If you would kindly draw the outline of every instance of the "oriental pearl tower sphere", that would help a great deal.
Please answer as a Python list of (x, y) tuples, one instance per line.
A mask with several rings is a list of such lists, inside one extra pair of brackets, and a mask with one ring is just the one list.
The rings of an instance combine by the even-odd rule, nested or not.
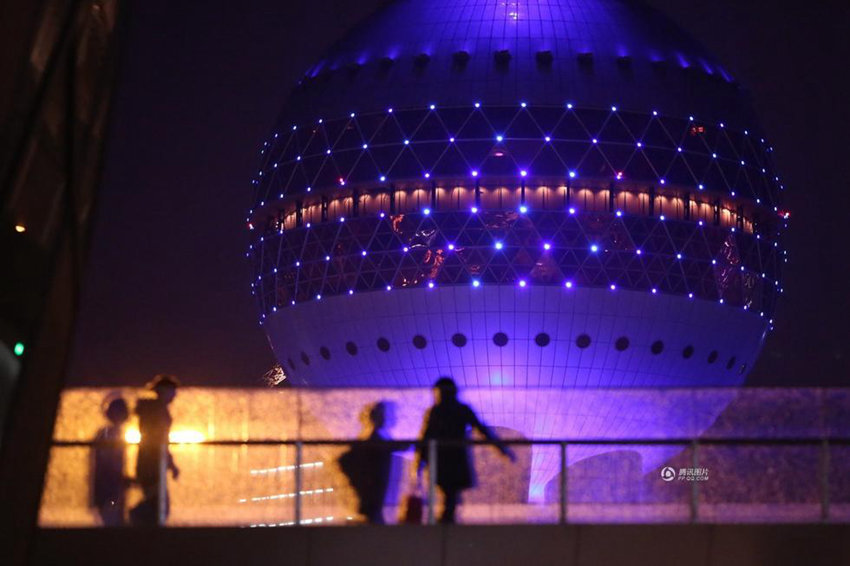
[[(428, 387), (441, 375), (451, 375), (461, 387), (504, 390), (503, 401), (482, 411), (492, 422), (537, 438), (565, 436), (564, 407), (541, 394), (538, 402), (512, 406), (510, 391), (544, 389), (739, 386), (746, 377), (772, 324), (784, 254), (779, 237), (784, 224), (778, 199), (782, 188), (748, 95), (716, 59), (662, 15), (636, 2), (616, 0), (522, 0), (515, 2), (468, 0), (398, 0), (385, 6), (353, 30), (306, 72), (288, 99), (262, 150), (261, 164), (253, 180), (255, 201), (246, 221), (251, 231), (252, 286), (269, 342), (291, 381), (317, 387)], [(594, 409), (594, 422), (606, 428), (634, 427), (633, 407), (604, 404)], [(706, 427), (722, 406), (704, 416)]]

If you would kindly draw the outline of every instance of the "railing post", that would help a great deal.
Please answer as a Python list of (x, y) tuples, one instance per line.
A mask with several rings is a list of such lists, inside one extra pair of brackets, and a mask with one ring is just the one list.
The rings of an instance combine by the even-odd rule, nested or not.
[(167, 507), (168, 503), (167, 488), (167, 460), (169, 452), (169, 447), (167, 442), (160, 445), (158, 478), (157, 487), (157, 518), (157, 526), (164, 527), (167, 519)]
[[(697, 475), (694, 475), (691, 484), (690, 518), (691, 523), (695, 523), (698, 522), (699, 490), (699, 483), (696, 479)], [(695, 471), (699, 464), (699, 459), (698, 454), (699, 444), (696, 438), (692, 442), (692, 465)]]
[(435, 490), (437, 471), (437, 441), (434, 439), (430, 439), (427, 446), (428, 454), (428, 473), (429, 477), (428, 482), (428, 512), (427, 523), (431, 525), (435, 524)]
[(568, 486), (567, 469), (567, 443), (563, 441), (559, 444), (560, 450), (560, 506), (559, 521), (562, 525), (567, 523)]
[(301, 505), (302, 477), (302, 443), (299, 439), (295, 444), (295, 485), (294, 489), (295, 493), (294, 500), (294, 521), (295, 525), (300, 525), (302, 513)]
[(820, 484), (821, 512), (821, 518), (822, 522), (827, 522), (829, 518), (829, 467), (830, 463), (829, 442), (825, 437), (821, 444), (821, 457)]

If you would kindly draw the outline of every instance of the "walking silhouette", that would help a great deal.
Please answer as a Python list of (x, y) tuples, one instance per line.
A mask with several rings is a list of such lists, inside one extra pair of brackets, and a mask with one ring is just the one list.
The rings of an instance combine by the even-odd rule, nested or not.
[(129, 481), (124, 473), (125, 459), (125, 448), (123, 444), (124, 426), (129, 418), (129, 409), (125, 400), (120, 397), (110, 399), (104, 412), (108, 424), (98, 430), (92, 455), (92, 482), (91, 503), (98, 514), (104, 526), (123, 526), (125, 522), (126, 491)]
[(176, 396), (179, 383), (175, 377), (159, 374), (147, 387), (154, 392), (155, 397), (150, 399), (142, 399), (137, 402), (136, 410), (139, 420), (140, 441), (136, 469), (136, 480), (143, 491), (143, 499), (130, 513), (131, 522), (135, 525), (153, 526), (159, 523), (160, 518), (166, 518), (169, 513), (169, 507), (165, 469), (170, 470), (174, 479), (178, 479), (179, 471), (168, 448), (169, 436), (172, 419), (168, 407)]
[[(357, 494), (359, 502), (358, 511), (370, 524), (385, 524), (383, 510), (390, 481), (392, 467), (393, 445), (355, 445), (339, 458), (339, 465)], [(367, 408), (366, 417), (371, 430), (366, 440), (373, 442), (390, 441), (389, 431), (395, 423), (395, 404), (387, 401), (380, 401)]]

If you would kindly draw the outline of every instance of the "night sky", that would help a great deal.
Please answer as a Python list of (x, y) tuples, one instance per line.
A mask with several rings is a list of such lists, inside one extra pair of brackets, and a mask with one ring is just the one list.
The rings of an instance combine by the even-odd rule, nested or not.
[[(331, 44), (383, 2), (378, 0), (243, 1), (172, 2), (149, 0), (132, 3), (119, 82), (116, 88), (104, 173), (68, 385), (128, 385), (145, 383), (154, 373), (176, 373), (186, 385), (262, 385), (261, 375), (275, 363), (250, 296), (244, 215), (251, 201), (250, 176), (258, 165), (259, 149), (294, 82)], [(792, 214), (783, 297), (772, 333), (748, 383), (754, 385), (847, 385), (850, 380), (850, 254), (846, 251), (850, 222), (850, 5), (846, 1), (785, 4), (731, 0), (651, 0), (653, 4), (703, 43), (752, 93), (786, 186), (786, 203)]]

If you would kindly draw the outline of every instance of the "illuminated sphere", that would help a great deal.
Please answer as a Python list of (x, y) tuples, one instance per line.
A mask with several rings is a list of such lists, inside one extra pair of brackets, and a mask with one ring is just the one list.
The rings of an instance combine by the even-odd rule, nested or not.
[[(292, 383), (315, 386), (402, 387), (431, 385), (441, 374), (453, 376), (461, 387), (534, 388), (735, 386), (742, 383), (758, 355), (773, 318), (784, 251), (778, 240), (783, 224), (778, 176), (748, 96), (717, 60), (659, 13), (631, 2), (611, 0), (529, 0), (517, 3), (470, 0), (399, 0), (365, 20), (308, 70), (284, 105), (279, 120), (262, 147), (261, 165), (254, 178), (255, 201), (246, 221), (251, 230), (252, 287), (271, 346)], [(623, 407), (604, 407), (613, 416)]]

